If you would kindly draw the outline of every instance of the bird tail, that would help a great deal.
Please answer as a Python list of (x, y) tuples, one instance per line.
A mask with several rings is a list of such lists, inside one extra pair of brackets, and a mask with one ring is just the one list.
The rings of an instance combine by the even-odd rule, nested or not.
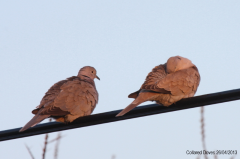
[(134, 108), (140, 104), (153, 98), (154, 97), (158, 96), (159, 94), (160, 93), (152, 92), (144, 91), (140, 91), (140, 92), (134, 101), (123, 110), (118, 114), (117, 113), (116, 117), (122, 116)]
[(131, 102), (131, 104), (126, 107), (126, 108), (116, 115), (116, 117), (122, 116), (126, 114), (128, 112), (140, 104), (132, 104)]
[(22, 132), (28, 129), (29, 128), (34, 126), (46, 118), (47, 118), (51, 115), (40, 115), (40, 112), (38, 113), (24, 126), (19, 132)]
[(140, 94), (134, 101), (123, 110), (118, 114), (117, 113), (116, 117), (122, 116), (127, 113), (131, 110), (133, 109), (140, 104), (146, 101), (146, 100), (140, 97)]

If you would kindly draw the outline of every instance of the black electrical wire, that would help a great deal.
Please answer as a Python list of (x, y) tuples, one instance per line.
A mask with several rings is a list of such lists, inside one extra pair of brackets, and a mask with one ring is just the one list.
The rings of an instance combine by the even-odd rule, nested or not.
[[(181, 110), (198, 107), (219, 103), (232, 101), (240, 99), (240, 89), (231, 90), (204, 95), (194, 97), (190, 98), (184, 99), (168, 107), (161, 106), (157, 104), (146, 105), (144, 106), (139, 106), (123, 116), (119, 117), (115, 117), (121, 110), (112, 111), (83, 117), (78, 118), (73, 123), (66, 124), (55, 122), (40, 124), (23, 132), (19, 132), (20, 128), (10, 129), (11, 130), (0, 131), (0, 141), (15, 139), (25, 137), (42, 134), (59, 131), (77, 128), (89, 126), (106, 123), (129, 119), (134, 118), (151, 115), (164, 113)], [(123, 107), (124, 109), (124, 104)]]

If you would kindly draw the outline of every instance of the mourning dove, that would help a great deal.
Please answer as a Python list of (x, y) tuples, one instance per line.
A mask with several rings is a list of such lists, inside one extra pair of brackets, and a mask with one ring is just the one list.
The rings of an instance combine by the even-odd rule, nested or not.
[(98, 101), (98, 93), (95, 86), (94, 78), (101, 79), (96, 75), (96, 71), (94, 67), (86, 66), (81, 68), (77, 76), (73, 76), (64, 80), (60, 81), (56, 83), (47, 91), (45, 95), (42, 99), (39, 106), (31, 112), (36, 115), (20, 130), (20, 132), (24, 131), (30, 127), (34, 126), (46, 118), (50, 117), (54, 118), (59, 122), (68, 123), (74, 121), (76, 118), (89, 115), (92, 113)]
[(140, 104), (146, 101), (155, 101), (159, 104), (165, 106), (169, 106), (178, 101), (184, 98), (193, 97), (196, 92), (199, 85), (200, 79), (200, 75), (197, 68), (189, 59), (179, 56), (175, 56), (168, 59), (167, 63), (156, 66), (147, 76), (145, 81), (139, 90), (133, 93), (132, 93), (127, 97), (132, 98), (136, 99), (116, 116), (122, 116)]

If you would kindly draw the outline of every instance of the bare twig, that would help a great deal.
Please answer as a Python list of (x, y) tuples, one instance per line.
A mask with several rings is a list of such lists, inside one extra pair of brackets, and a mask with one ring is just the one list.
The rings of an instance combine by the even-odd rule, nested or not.
[(47, 142), (50, 143), (51, 143), (63, 138), (64, 137), (66, 137), (61, 135), (60, 137), (59, 134), (56, 138), (49, 141)]
[[(42, 159), (45, 159), (46, 152), (48, 141), (48, 134), (46, 134), (45, 137), (44, 145), (43, 150)], [(49, 122), (51, 122), (51, 119), (49, 119)]]
[[(54, 159), (57, 159), (59, 150), (60, 139), (64, 136), (61, 135), (61, 132), (59, 132), (57, 137), (54, 139), (50, 141), (48, 141), (48, 139), (49, 135), (47, 133), (45, 136), (44, 144), (43, 148), (42, 159), (45, 159), (46, 154), (47, 150), (47, 145), (52, 142), (53, 142), (57, 141), (56, 142), (55, 148)], [(26, 145), (25, 145), (32, 159), (34, 159), (34, 157), (30, 150), (30, 148)], [(51, 122), (51, 119), (48, 120)]]
[(48, 142), (47, 139), (48, 141), (48, 134), (46, 134), (45, 137), (44, 145), (43, 150), (42, 159), (45, 159), (46, 150)]
[[(201, 128), (202, 142), (203, 150), (208, 150), (206, 149), (205, 136), (205, 132), (204, 125), (205, 127), (204, 120), (204, 107), (201, 107)], [(205, 159), (209, 159), (208, 158), (206, 154), (204, 155)]]
[(34, 159), (34, 157), (29, 147), (25, 144), (26, 147), (32, 159)]
[(56, 141), (55, 148), (54, 159), (57, 159), (58, 155), (58, 151), (60, 142), (61, 137), (62, 139), (61, 132), (59, 132), (57, 138), (55, 139)]

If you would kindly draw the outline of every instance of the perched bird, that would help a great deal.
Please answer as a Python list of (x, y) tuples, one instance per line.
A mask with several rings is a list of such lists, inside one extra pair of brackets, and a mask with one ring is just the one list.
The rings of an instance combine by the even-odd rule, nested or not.
[(199, 85), (200, 79), (200, 75), (197, 68), (189, 59), (179, 56), (175, 56), (168, 59), (167, 63), (159, 65), (152, 69), (152, 72), (149, 73), (140, 89), (140, 90), (130, 94), (128, 97), (130, 98), (134, 98), (136, 99), (116, 116), (122, 116), (140, 104), (146, 101), (155, 101), (159, 104), (165, 106), (169, 106), (178, 101), (184, 98), (193, 97), (196, 92)]
[(64, 80), (58, 82), (53, 85), (45, 94), (41, 101), (39, 106), (31, 112), (36, 115), (20, 130), (20, 132), (24, 131), (30, 127), (34, 126), (43, 120), (49, 117), (55, 118), (59, 122), (68, 123), (73, 121), (78, 117), (90, 115), (93, 111), (98, 101), (98, 93), (95, 86), (94, 78), (101, 79), (96, 75), (96, 71), (94, 67), (88, 66), (84, 66), (86, 67), (81, 68), (77, 76), (73, 76)]

